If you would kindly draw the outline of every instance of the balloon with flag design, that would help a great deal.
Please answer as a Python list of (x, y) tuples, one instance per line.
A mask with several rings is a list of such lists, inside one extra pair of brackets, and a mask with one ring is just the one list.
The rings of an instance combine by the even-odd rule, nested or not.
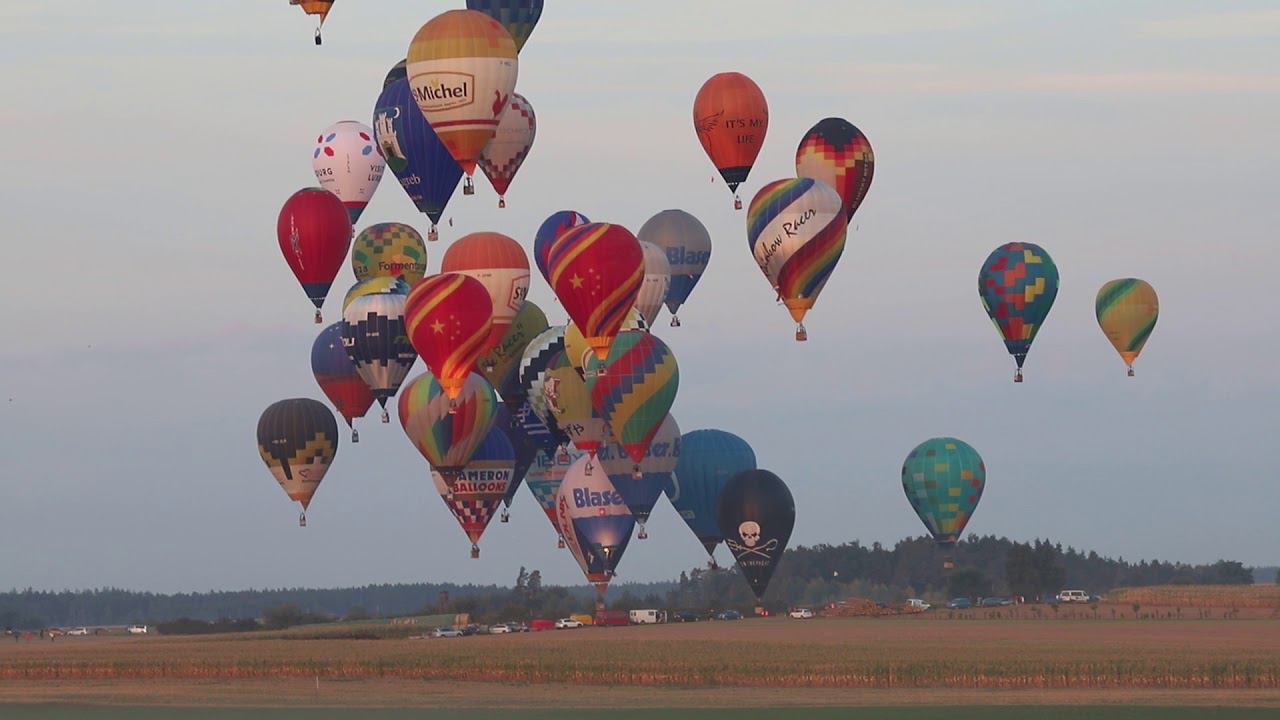
[(536, 118), (532, 107), (522, 95), (512, 92), (493, 137), (485, 147), (478, 160), (479, 165), (499, 196), (498, 208), (506, 208), (505, 195), (512, 181), (530, 152), (536, 133)]
[(320, 186), (337, 196), (346, 208), (352, 224), (356, 223), (376, 190), (385, 170), (385, 161), (377, 149), (372, 129), (360, 122), (347, 120), (336, 123), (325, 129), (318, 137), (313, 153), (313, 169)]
[(491, 386), (479, 374), (473, 373), (467, 378), (456, 398), (450, 398), (438, 380), (431, 373), (424, 373), (412, 379), (405, 387), (399, 398), (398, 407), (402, 428), (413, 444), (450, 485), (458, 474), (471, 460), (480, 444), (493, 427), (497, 411), (498, 400)]
[(463, 175), (463, 171), (417, 107), (407, 79), (395, 82), (384, 88), (375, 105), (373, 120), (378, 148), (403, 189), (419, 211), (427, 215), (432, 223), (427, 236), (428, 241), (438, 240), (438, 225), (445, 209)]
[(644, 319), (647, 326), (652, 326), (665, 301), (671, 282), (671, 268), (663, 249), (651, 243), (641, 241), (640, 245), (644, 254), (644, 278), (634, 306)]
[(902, 482), (904, 491), (912, 507), (930, 532), (938, 546), (947, 554), (943, 566), (948, 569), (954, 566), (951, 555), (956, 543), (981, 499), (985, 486), (986, 469), (981, 457), (969, 444), (952, 437), (939, 437), (926, 440), (911, 451), (904, 462), (902, 469)]
[(591, 356), (586, 373), (586, 382), (594, 410), (606, 423), (612, 434), (634, 462), (636, 473), (653, 437), (666, 419), (675, 399), (679, 384), (679, 368), (674, 354), (667, 345), (652, 333), (641, 331), (625, 331), (616, 337), (604, 361)]
[(724, 487), (731, 478), (741, 472), (757, 468), (756, 456), (750, 445), (738, 435), (716, 429), (702, 429), (683, 434), (680, 443), (680, 451), (675, 470), (670, 482), (665, 489), (668, 499), (714, 561), (714, 549), (724, 538), (720, 531), (717, 517), (719, 498)]
[(460, 273), (441, 273), (423, 279), (413, 286), (405, 306), (406, 326), (410, 340), (450, 398), (457, 398), (483, 349), (490, 332), (492, 309), (489, 293), (480, 281)]
[(679, 327), (678, 310), (687, 299), (708, 266), (712, 248), (710, 235), (703, 224), (690, 214), (682, 210), (670, 209), (658, 213), (645, 222), (636, 237), (643, 243), (651, 243), (665, 250), (670, 272), (670, 282), (665, 301), (667, 308), (672, 314), (671, 327)]
[(747, 218), (748, 243), (756, 263), (769, 281), (797, 324), (796, 341), (808, 339), (803, 320), (816, 301), (842, 254), (846, 242), (847, 220), (840, 197), (828, 184), (808, 178), (776, 180), (761, 188), (751, 202)]
[(307, 398), (292, 398), (273, 403), (261, 414), (257, 427), (257, 443), (260, 456), (280, 486), (292, 500), (302, 504), (299, 525), (306, 526), (306, 512), (318, 487), (335, 458), (339, 440), (337, 425), (332, 413), (323, 403)]
[(551, 247), (561, 234), (571, 228), (586, 224), (590, 222), (584, 215), (570, 210), (562, 210), (552, 214), (541, 223), (536, 233), (534, 241), (534, 261), (545, 280), (550, 284), (550, 274), (547, 262), (547, 257)]
[(552, 288), (573, 321), (583, 333), (598, 358), (603, 359), (607, 354), (609, 346), (634, 304), (644, 277), (643, 251), (635, 237), (623, 226), (606, 223), (591, 223), (569, 229), (560, 235), (549, 251), (548, 264)]
[(1129, 377), (1134, 376), (1133, 364), (1143, 349), (1156, 324), (1159, 313), (1159, 301), (1155, 290), (1148, 282), (1136, 278), (1124, 278), (1106, 282), (1098, 292), (1095, 304), (1096, 317), (1100, 327), (1126, 364)]
[(345, 261), (351, 243), (352, 225), (346, 209), (335, 195), (320, 188), (305, 188), (293, 194), (284, 204), (278, 216), (277, 229), (278, 244), (285, 259), (307, 296), (315, 306), (315, 323), (322, 323), (321, 308), (340, 267)]
[(783, 556), (795, 524), (795, 503), (789, 488), (777, 475), (766, 470), (755, 469), (741, 472), (730, 479), (721, 492), (717, 515), (720, 532), (740, 571), (758, 600), (762, 601), (776, 567)]
[(436, 490), (457, 521), (471, 543), (471, 559), (479, 558), (480, 552), (478, 543), (513, 481), (515, 454), (506, 434), (495, 424), (477, 448), (472, 458), (450, 483), (438, 470), (432, 470), (431, 474)]
[(466, 275), (479, 281), (489, 294), (492, 312), (489, 332), (480, 351), (485, 354), (500, 343), (525, 301), (530, 281), (530, 271), (527, 257), (522, 247), (512, 238), (496, 232), (476, 232), (458, 239), (447, 249), (442, 262), (442, 272)]
[(328, 325), (317, 337), (313, 344), (311, 355), (311, 363), (314, 377), (324, 393), (338, 410), (352, 430), (352, 442), (359, 442), (359, 436), (353, 425), (354, 420), (365, 415), (375, 400), (373, 393), (362, 378), (344, 346), (342, 335), (342, 322)]
[(352, 249), (352, 269), (358, 281), (379, 277), (400, 278), (410, 285), (421, 279), (426, 273), (427, 251), (423, 238), (412, 226), (398, 222), (386, 222), (368, 226), (356, 236)]
[(421, 112), (466, 174), (463, 194), (473, 194), (472, 175), (483, 149), (493, 137), (516, 84), (518, 69), (516, 46), (511, 36), (501, 24), (482, 12), (462, 9), (446, 11), (424, 24), (412, 39), (407, 54), (409, 84)]
[[(384, 292), (370, 292), (353, 298), (343, 311), (342, 333), (343, 343), (352, 362), (383, 410), (382, 422), (389, 422), (385, 401), (395, 395), (417, 358), (417, 354), (408, 340), (405, 329), (405, 310), (406, 296), (400, 289), (404, 282), (395, 279), (399, 284)], [(364, 284), (373, 284), (383, 279), (375, 279)]]
[(540, 18), (543, 8), (543, 0), (467, 0), (466, 4), (467, 8), (485, 13), (503, 25), (512, 37), (518, 52), (522, 50)]
[(557, 495), (557, 520), (566, 543), (583, 569), (588, 581), (594, 583), (601, 596), (613, 576), (631, 537), (635, 521), (622, 498), (605, 472), (593, 471), (591, 457), (577, 459), (566, 471)]
[(1059, 281), (1058, 270), (1051, 257), (1040, 246), (1030, 243), (1009, 243), (1001, 246), (991, 253), (983, 264), (978, 277), (978, 290), (983, 306), (999, 333), (1008, 353), (1015, 359), (1016, 367), (1014, 382), (1022, 382), (1025, 359), (1056, 298)]
[(673, 416), (667, 415), (652, 439), (643, 457), (637, 465), (626, 449), (614, 439), (600, 447), (597, 455), (600, 463), (639, 525), (638, 540), (647, 538), (645, 524), (666, 487), (670, 484), (681, 452), (681, 433)]
[(844, 205), (847, 220), (851, 220), (864, 198), (871, 184), (874, 173), (874, 153), (865, 135), (856, 127), (843, 118), (824, 118), (808, 131), (797, 148), (795, 161), (797, 176), (815, 179), (830, 185), (840, 196)]
[(693, 123), (699, 141), (734, 196), (734, 209), (742, 209), (741, 201), (737, 194), (737, 187), (745, 181), (762, 147), (768, 128), (768, 107), (763, 93), (757, 84), (744, 74), (733, 72), (716, 74), (706, 81), (697, 93), (693, 109)]

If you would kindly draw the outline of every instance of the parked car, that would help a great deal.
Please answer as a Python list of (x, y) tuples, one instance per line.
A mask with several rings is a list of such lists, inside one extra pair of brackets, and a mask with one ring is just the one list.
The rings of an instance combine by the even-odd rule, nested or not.
[(522, 622), (510, 622), (506, 624), (509, 630), (514, 633), (525, 632), (529, 632), (529, 627)]
[(1010, 599), (1001, 597), (989, 597), (981, 599), (980, 604), (981, 607), (995, 607), (1010, 606), (1014, 603)]
[(496, 624), (490, 626), (488, 630), (489, 634), (508, 634), (512, 632), (510, 627), (505, 624)]
[(90, 633), (88, 629), (84, 627), (77, 627), (66, 631), (66, 635), (71, 636), (88, 636)]
[(461, 630), (453, 627), (443, 627), (441, 628), (437, 628), (431, 632), (431, 637), (436, 638), (442, 638), (461, 637), (463, 634)]
[(700, 620), (701, 616), (697, 613), (693, 611), (680, 611), (674, 614), (675, 620), (679, 622), (695, 622)]
[(583, 623), (577, 620), (570, 618), (562, 618), (557, 620), (555, 624), (556, 629), (574, 629), (583, 627)]
[(911, 598), (906, 601), (905, 605), (906, 609), (914, 611), (924, 611), (931, 608), (931, 604), (919, 598)]
[(811, 619), (815, 617), (813, 610), (808, 608), (792, 608), (788, 614), (791, 619)]
[(148, 626), (144, 625), (132, 625), (127, 628), (127, 632), (130, 634), (148, 634)]
[(947, 609), (969, 609), (973, 607), (972, 601), (966, 597), (958, 597), (950, 600), (947, 604)]
[(727, 610), (723, 610), (717, 613), (714, 617), (717, 620), (739, 620), (742, 618), (741, 613), (735, 610), (729, 609)]
[(1058, 601), (1062, 603), (1088, 603), (1090, 595), (1082, 590), (1062, 590), (1057, 597)]
[(464, 636), (470, 636), (479, 633), (480, 629), (479, 625), (474, 623), (470, 623), (463, 626), (459, 629)]

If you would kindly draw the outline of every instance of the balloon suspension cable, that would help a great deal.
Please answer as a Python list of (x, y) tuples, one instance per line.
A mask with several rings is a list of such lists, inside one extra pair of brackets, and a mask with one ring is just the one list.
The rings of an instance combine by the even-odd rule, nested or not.
[(473, 195), (475, 191), (473, 182), (471, 177), (467, 176), (464, 181), (463, 194), (468, 196)]
[(505, 523), (509, 523), (509, 511), (504, 507), (501, 514), (500, 518), (500, 522)]
[(322, 324), (323, 321), (321, 311), (317, 308), (314, 315), (314, 324)]
[(636, 539), (642, 540), (647, 539), (648, 535), (643, 522), (639, 522), (639, 531)]
[(434, 242), (439, 240), (439, 235), (437, 227), (435, 223), (433, 222), (428, 232), (427, 238), (429, 242)]
[(1020, 367), (1015, 370), (1014, 383), (1023, 383), (1023, 373)]
[(675, 315), (673, 315), (670, 322), (670, 327), (680, 327), (681, 325), (679, 318)]
[(352, 428), (352, 443), (359, 443), (359, 434), (357, 429)]
[(480, 550), (477, 544), (473, 544), (471, 548), (470, 555), (470, 559), (479, 559), (480, 555)]
[(1130, 377), (1135, 377), (1135, 372), (1132, 366), (1129, 366), (1127, 372), (1127, 376)]
[(305, 511), (300, 513), (299, 520), (299, 527), (307, 527), (307, 521)]
[(808, 337), (806, 328), (804, 327), (803, 323), (798, 323), (795, 333), (795, 340), (798, 342), (802, 342), (807, 341)]
[(381, 422), (385, 424), (390, 422), (389, 413), (384, 407), (381, 416)]
[(743, 207), (742, 201), (737, 193), (735, 193), (734, 198), (734, 210), (741, 210)]
[(498, 209), (506, 209), (506, 204), (504, 196), (500, 196), (498, 202)]

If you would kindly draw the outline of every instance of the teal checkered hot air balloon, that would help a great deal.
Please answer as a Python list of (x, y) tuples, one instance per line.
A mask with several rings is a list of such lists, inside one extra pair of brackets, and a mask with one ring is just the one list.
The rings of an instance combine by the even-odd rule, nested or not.
[(943, 566), (949, 568), (953, 566), (950, 554), (981, 498), (985, 485), (986, 470), (980, 455), (967, 443), (952, 437), (940, 437), (926, 440), (909, 453), (902, 468), (902, 484), (908, 500), (939, 546), (949, 554)]
[(1009, 243), (999, 247), (988, 256), (979, 274), (979, 294), (986, 310), (1016, 362), (1015, 382), (1022, 382), (1022, 368), (1027, 354), (1056, 297), (1059, 280), (1058, 270), (1050, 256), (1040, 246), (1029, 243)]
[(466, 5), (467, 9), (483, 12), (501, 24), (511, 35), (515, 43), (517, 52), (521, 51), (528, 40), (542, 13), (544, 0), (467, 0)]

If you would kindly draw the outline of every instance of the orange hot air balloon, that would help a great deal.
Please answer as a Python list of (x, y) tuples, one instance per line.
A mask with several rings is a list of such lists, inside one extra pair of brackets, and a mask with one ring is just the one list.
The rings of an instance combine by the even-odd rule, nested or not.
[(424, 278), (413, 286), (406, 301), (404, 313), (409, 339), (451, 400), (456, 400), (483, 349), (490, 332), (492, 307), (488, 292), (480, 281), (462, 274), (443, 273)]
[(764, 95), (757, 84), (744, 74), (734, 72), (716, 74), (704, 83), (694, 100), (693, 119), (695, 130), (705, 151), (735, 196), (735, 209), (742, 209), (742, 203), (737, 194), (737, 187), (745, 181), (761, 149), (768, 128), (768, 107)]
[(432, 129), (467, 175), (463, 194), (474, 194), (472, 177), (478, 159), (494, 135), (516, 83), (518, 66), (516, 46), (509, 32), (492, 17), (476, 10), (451, 10), (437, 16), (422, 26), (413, 39), (407, 53), (407, 74), (412, 95)]
[(560, 235), (548, 252), (547, 261), (552, 289), (601, 361), (607, 358), (610, 345), (635, 302), (644, 279), (644, 263), (643, 250), (634, 235), (623, 226), (604, 223), (590, 223), (571, 228)]
[(322, 45), (321, 34), (321, 28), (335, 0), (290, 0), (290, 5), (298, 6), (303, 10), (305, 14), (318, 16), (318, 21), (315, 33), (315, 45)]
[(503, 234), (491, 232), (479, 232), (464, 236), (452, 244), (443, 257), (442, 272), (467, 275), (481, 282), (488, 292), (492, 307), (492, 326), (481, 352), (486, 352), (499, 344), (523, 305), (530, 282), (530, 269), (527, 256), (518, 242)]

